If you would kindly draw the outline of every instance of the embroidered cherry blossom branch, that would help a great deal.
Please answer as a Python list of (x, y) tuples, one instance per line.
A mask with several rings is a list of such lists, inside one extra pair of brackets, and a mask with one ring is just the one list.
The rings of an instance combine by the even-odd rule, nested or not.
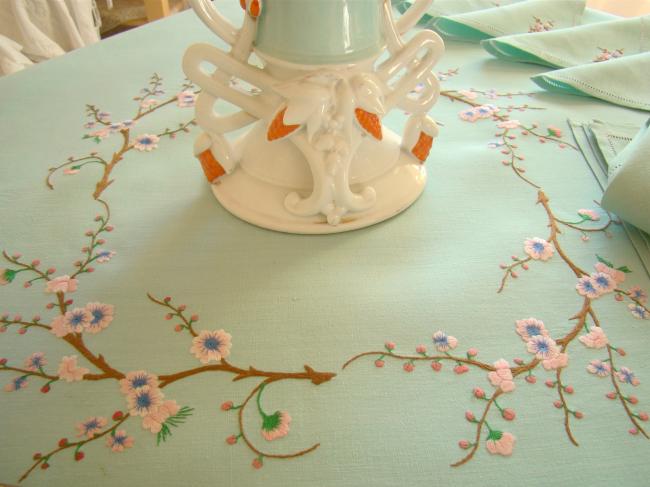
[(94, 152), (87, 156), (77, 158), (69, 157), (67, 161), (57, 166), (52, 167), (48, 169), (48, 174), (46, 178), (46, 184), (49, 189), (54, 189), (54, 186), (51, 180), (53, 174), (64, 167), (71, 166), (67, 171), (67, 174), (75, 174), (85, 166), (91, 164), (98, 164), (106, 166), (107, 162), (101, 157), (97, 155), (98, 154)]
[(486, 422), (487, 415), (491, 407), (495, 402), (498, 397), (502, 394), (502, 390), (498, 389), (487, 402), (481, 417), (476, 423), (476, 432), (474, 441), (467, 455), (460, 460), (450, 465), (453, 467), (459, 467), (471, 460), (477, 451), (479, 445), (483, 427)]
[(40, 465), (43, 470), (49, 468), (49, 462), (50, 458), (63, 451), (74, 448), (74, 456), (76, 461), (81, 461), (85, 455), (80, 451), (82, 447), (109, 434), (113, 435), (117, 428), (129, 418), (130, 414), (115, 413), (113, 417), (114, 422), (112, 426), (98, 433), (96, 433), (90, 438), (74, 442), (69, 442), (65, 437), (58, 442), (58, 447), (45, 454), (36, 453), (34, 456), (34, 462), (23, 474), (18, 481), (21, 482), (27, 478), (32, 472), (36, 468)]
[(32, 282), (42, 279), (47, 281), (51, 279), (49, 276), (55, 272), (55, 269), (50, 268), (44, 272), (39, 269), (40, 264), (40, 260), (34, 260), (29, 264), (20, 261), (21, 254), (17, 253), (10, 255), (5, 251), (3, 249), (2, 254), (5, 260), (17, 267), (19, 269), (0, 268), (0, 285), (11, 283), (20, 272), (30, 272), (38, 276), (26, 282), (30, 283), (26, 287), (30, 286)]
[(515, 270), (516, 268), (520, 267), (524, 270), (528, 270), (528, 263), (533, 259), (530, 256), (526, 258), (522, 259), (515, 256), (511, 256), (514, 263), (508, 266), (505, 264), (501, 264), (500, 266), (504, 271), (504, 275), (501, 281), (501, 283), (496, 293), (501, 293), (505, 287), (506, 282), (509, 277), (515, 278), (519, 277)]
[[(556, 379), (555, 383), (559, 396), (559, 400), (554, 405), (563, 409), (565, 430), (569, 439), (575, 446), (580, 446), (572, 433), (570, 426), (570, 415), (572, 415), (579, 419), (582, 418), (582, 414), (578, 411), (574, 411), (569, 408), (565, 398), (565, 393), (568, 389), (563, 385), (561, 377), (563, 369), (557, 369), (556, 374)], [(563, 348), (563, 353), (566, 348)]]
[(197, 337), (198, 335), (192, 325), (199, 320), (199, 316), (195, 314), (188, 319), (184, 314), (187, 305), (181, 304), (175, 307), (171, 303), (172, 298), (168, 296), (162, 299), (158, 299), (149, 293), (147, 293), (147, 297), (153, 302), (171, 310), (165, 317), (166, 320), (170, 320), (175, 317), (179, 317), (183, 323), (175, 325), (175, 331), (180, 332), (186, 328), (193, 337)]
[[(342, 367), (343, 371), (351, 364), (357, 360), (365, 356), (380, 356), (380, 361), (387, 357), (398, 360), (419, 361), (439, 362), (440, 361), (452, 361), (458, 363), (470, 365), (486, 371), (494, 371), (494, 366), (493, 365), (478, 361), (473, 359), (449, 355), (450, 354), (430, 355), (410, 355), (396, 354), (389, 350), (385, 351), (370, 351), (357, 354), (345, 362)], [(383, 365), (377, 366), (382, 368)]]
[(82, 248), (82, 252), (86, 254), (83, 261), (78, 261), (74, 264), (79, 268), (69, 277), (73, 278), (82, 273), (90, 273), (94, 271), (94, 268), (88, 265), (99, 259), (106, 258), (103, 254), (96, 252), (96, 248), (104, 244), (105, 240), (99, 237), (101, 233), (110, 232), (114, 229), (109, 223), (111, 215), (110, 208), (108, 204), (104, 200), (97, 198), (96, 200), (102, 205), (105, 211), (105, 215), (97, 215), (94, 220), (100, 224), (96, 231), (90, 230), (86, 231), (85, 235), (89, 237), (90, 241), (88, 246)]

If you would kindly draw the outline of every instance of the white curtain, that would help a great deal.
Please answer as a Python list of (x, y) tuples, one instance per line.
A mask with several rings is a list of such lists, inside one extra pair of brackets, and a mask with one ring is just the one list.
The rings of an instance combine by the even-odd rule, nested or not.
[(99, 41), (99, 22), (94, 10), (94, 0), (0, 0), (2, 4), (0, 11), (0, 75), (15, 72), (34, 62), (38, 62), (62, 55), (66, 52)]

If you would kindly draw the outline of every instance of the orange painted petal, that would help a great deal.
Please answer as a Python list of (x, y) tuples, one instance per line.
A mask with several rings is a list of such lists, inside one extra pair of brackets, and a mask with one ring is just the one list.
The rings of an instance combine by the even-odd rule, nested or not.
[(371, 135), (378, 140), (382, 140), (382, 134), (381, 121), (377, 115), (366, 111), (360, 108), (356, 108), (355, 113), (357, 120), (363, 129)]
[(253, 18), (256, 18), (260, 15), (261, 11), (260, 1), (258, 0), (253, 0), (250, 7), (250, 13)]
[(240, 0), (240, 4), (242, 9), (246, 10), (246, 0)]
[(214, 157), (210, 149), (208, 149), (199, 154), (198, 157), (204, 172), (207, 179), (210, 183), (214, 183), (217, 179), (226, 174), (226, 172), (219, 162)]
[(301, 126), (300, 124), (294, 125), (284, 125), (284, 115), (287, 109), (285, 108), (279, 111), (270, 125), (267, 134), (267, 140), (271, 141), (282, 138), (288, 135), (296, 130)]
[(433, 141), (433, 137), (428, 135), (421, 131), (418, 142), (414, 146), (411, 151), (415, 157), (419, 159), (423, 163), (427, 158), (431, 149)]

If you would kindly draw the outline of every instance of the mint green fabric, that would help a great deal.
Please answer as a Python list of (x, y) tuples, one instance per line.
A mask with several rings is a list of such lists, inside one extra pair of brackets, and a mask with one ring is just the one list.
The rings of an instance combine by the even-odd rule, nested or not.
[[(503, 0), (496, 2), (493, 0), (433, 0), (432, 4), (427, 11), (427, 13), (421, 20), (420, 25), (424, 27), (430, 27), (433, 22), (437, 17), (457, 14), (492, 8), (496, 5), (503, 6), (519, 2), (525, 0)], [(413, 3), (409, 0), (392, 0), (392, 4), (402, 13)]]
[(642, 53), (650, 50), (650, 16), (621, 19), (545, 32), (514, 35), (484, 40), (481, 45), (493, 55), (504, 60), (533, 63), (562, 68), (595, 62), (602, 62), (620, 57)]
[(602, 201), (603, 207), (617, 214), (622, 218), (635, 225), (646, 232), (650, 232), (650, 199), (647, 194), (650, 187), (650, 133), (648, 129), (650, 122), (646, 122), (635, 137), (624, 150), (620, 152), (609, 168), (608, 177), (608, 185)]
[(609, 102), (646, 111), (650, 110), (650, 63), (650, 53), (643, 53), (602, 62), (576, 66), (536, 75), (531, 78), (535, 83), (546, 90), (569, 94), (595, 97)]
[[(459, 340), (450, 354), (464, 360), (472, 346), (487, 367), (501, 359), (533, 360), (514, 323), (535, 316), (554, 339), (571, 332), (586, 299), (576, 292), (577, 278), (559, 254), (518, 264), (510, 257), (527, 258), (523, 242), (530, 237), (549, 238), (549, 220), (538, 193), (522, 176), (542, 187), (557, 218), (577, 222), (580, 209), (594, 209), (601, 220), (580, 224), (596, 229), (608, 216), (594, 203), (603, 193), (571, 139), (566, 118), (613, 120), (640, 127), (648, 114), (588, 98), (545, 92), (529, 81), (540, 67), (494, 61), (477, 45), (450, 43), (435, 72), (441, 72), (443, 94), (430, 113), (442, 126), (426, 165), (430, 179), (420, 199), (409, 210), (384, 223), (355, 232), (326, 236), (296, 236), (265, 231), (238, 220), (218, 205), (191, 150), (199, 129), (189, 125), (173, 139), (164, 135), (151, 152), (132, 150), (119, 161), (102, 196), (111, 209), (112, 232), (102, 233), (99, 248), (117, 252), (108, 262), (93, 263), (94, 272), (80, 274), (77, 291), (67, 293), (72, 309), (96, 302), (114, 305), (114, 319), (102, 332), (82, 335), (89, 350), (120, 372), (145, 370), (162, 376), (203, 366), (191, 350), (193, 340), (177, 315), (165, 320), (168, 309), (147, 299), (171, 296), (173, 305), (187, 304), (186, 316), (199, 315), (195, 331), (223, 329), (233, 337), (228, 362), (245, 371), (275, 371), (307, 375), (304, 365), (337, 376), (320, 384), (296, 378), (267, 384), (260, 405), (268, 415), (286, 410), (292, 418), (288, 436), (267, 442), (254, 398), (242, 419), (253, 445), (269, 453), (288, 454), (320, 443), (316, 450), (294, 459), (265, 458), (261, 470), (251, 467), (257, 456), (240, 439), (232, 446), (225, 440), (238, 432), (237, 410), (221, 411), (222, 402), (238, 405), (265, 379), (212, 370), (184, 378), (164, 388), (165, 399), (195, 409), (185, 422), (169, 428), (174, 434), (157, 447), (156, 435), (143, 428), (141, 417), (131, 417), (120, 426), (136, 442), (122, 453), (107, 448), (108, 435), (84, 444), (84, 458), (75, 462), (73, 446), (51, 457), (48, 470), (37, 467), (20, 486), (364, 487), (497, 485), (502, 486), (645, 486), (650, 475), (650, 441), (628, 432), (634, 426), (620, 401), (604, 397), (614, 389), (611, 376), (600, 378), (586, 371), (592, 360), (606, 359), (607, 349), (586, 348), (577, 338), (568, 344), (569, 363), (561, 372), (567, 406), (584, 418), (568, 417), (578, 448), (568, 439), (557, 389), (544, 386), (558, 374), (536, 366), (533, 379), (514, 377), (515, 390), (498, 396), (498, 405), (517, 414), (510, 422), (493, 405), (487, 416), (490, 427), (517, 437), (511, 457), (489, 453), (485, 427), (472, 460), (458, 467), (449, 466), (468, 455), (458, 441), (475, 442), (476, 424), (465, 419), (466, 410), (479, 419), (488, 402), (473, 396), (474, 387), (495, 394), (486, 370), (473, 366), (467, 371), (446, 359), (437, 373), (426, 360), (415, 360), (412, 373), (406, 361), (387, 354), (383, 368), (374, 365), (380, 354), (362, 357), (344, 369), (343, 364), (358, 353), (384, 350), (386, 340), (396, 342), (395, 352), (417, 357), (419, 343), (434, 354), (433, 334), (440, 329)], [(98, 128), (84, 128), (86, 104), (94, 104), (116, 122), (132, 119), (153, 72), (161, 75), (165, 92), (153, 98), (170, 103), (137, 121), (132, 135), (161, 134), (191, 120), (194, 112), (173, 101), (183, 84), (182, 54), (191, 43), (206, 42), (225, 47), (190, 11), (119, 35), (0, 80), (0, 247), (23, 262), (41, 259), (40, 269), (56, 268), (53, 277), (72, 273), (104, 207), (92, 196), (104, 168), (99, 162), (53, 174), (51, 190), (44, 183), (48, 169), (93, 152), (109, 160), (124, 143), (119, 132), (85, 139)], [(0, 483), (13, 485), (33, 463), (33, 454), (56, 451), (61, 440), (80, 441), (74, 425), (96, 415), (111, 420), (114, 411), (127, 411), (125, 396), (115, 378), (52, 383), (50, 392), (40, 392), (47, 380), (30, 376), (25, 390), (1, 390), (22, 374), (0, 366)], [(650, 410), (650, 322), (640, 319), (611, 292), (594, 300), (594, 309), (611, 344), (616, 368), (628, 367), (641, 382), (637, 387), (614, 379), (636, 414)], [(586, 235), (563, 225), (558, 240), (567, 256), (587, 273), (595, 272), (596, 255), (632, 271), (620, 287), (650, 289), (650, 279), (622, 226)], [(78, 355), (78, 365), (101, 377), (101, 372), (66, 341), (37, 326), (20, 335), (21, 325), (9, 324), (0, 336), (0, 357), (20, 370), (33, 352), (45, 352), (44, 372), (55, 377), (64, 356)], [(42, 279), (22, 287), (35, 274), (22, 272), (0, 288), (0, 314), (28, 323), (36, 313), (48, 326), (59, 315)], [(498, 117), (511, 116), (507, 137), (499, 119), (481, 118), (469, 103), (500, 106)], [(381, 121), (385, 129), (402, 133), (407, 116), (396, 110)], [(215, 2), (238, 25), (242, 14), (238, 1)], [(515, 145), (522, 174), (513, 171), (505, 144)], [(501, 293), (496, 293), (505, 274), (500, 265), (519, 265)], [(524, 133), (515, 120), (539, 134)], [(4, 258), (0, 268), (16, 267)]]
[[(621, 153), (640, 131), (640, 127), (635, 125), (606, 122), (595, 120), (588, 122), (570, 120), (569, 122), (575, 139), (586, 161), (604, 193), (607, 188), (609, 180), (609, 175)], [(618, 206), (622, 206), (624, 214), (626, 208), (633, 210), (638, 206), (644, 206), (646, 199), (644, 195), (648, 188), (647, 175), (637, 171), (639, 175), (639, 181), (631, 181), (622, 194)], [(650, 234), (622, 219), (623, 225), (645, 268), (650, 277)], [(645, 181), (645, 187), (642, 186)]]
[(438, 17), (433, 23), (433, 28), (449, 39), (475, 41), (512, 34), (553, 30), (572, 27), (581, 23), (585, 7), (585, 0), (530, 0), (514, 4), (458, 14)]

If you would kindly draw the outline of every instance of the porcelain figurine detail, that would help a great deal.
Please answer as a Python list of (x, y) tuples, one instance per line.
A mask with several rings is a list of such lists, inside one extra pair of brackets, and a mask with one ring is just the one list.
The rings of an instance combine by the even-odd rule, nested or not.
[[(196, 44), (188, 48), (183, 60), (184, 72), (203, 89), (196, 102), (196, 118), (203, 131), (195, 142), (195, 152), (218, 200), (231, 213), (258, 226), (291, 233), (333, 233), (364, 227), (391, 217), (407, 208), (420, 196), (426, 181), (425, 161), (439, 129), (427, 114), (439, 96), (439, 83), (431, 70), (444, 51), (443, 41), (432, 31), (419, 32), (406, 43), (401, 36), (416, 24), (432, 0), (419, 0), (401, 17), (394, 21), (389, 0), (240, 0), (245, 13), (243, 26), (238, 30), (218, 12), (209, 0), (190, 0), (202, 21), (231, 47), (229, 53), (209, 44)], [(402, 140), (382, 125), (381, 118), (396, 107), (410, 113)]]

